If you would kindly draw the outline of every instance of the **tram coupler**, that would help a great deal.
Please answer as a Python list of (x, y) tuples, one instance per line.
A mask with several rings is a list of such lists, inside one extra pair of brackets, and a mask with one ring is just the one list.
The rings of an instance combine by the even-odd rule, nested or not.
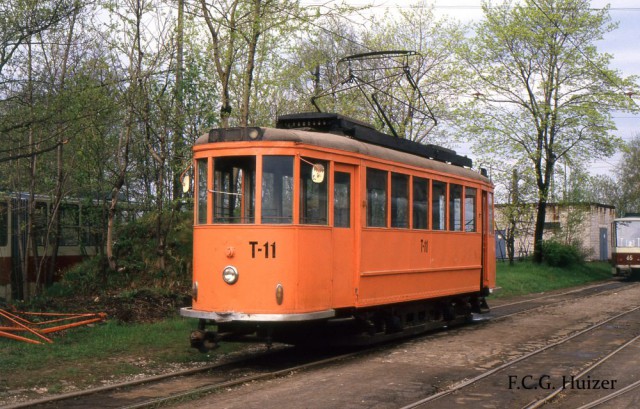
[(206, 331), (202, 329), (198, 329), (191, 332), (190, 337), (190, 341), (191, 347), (198, 349), (201, 353), (206, 353), (218, 347), (219, 338), (220, 338), (217, 332), (210, 331)]

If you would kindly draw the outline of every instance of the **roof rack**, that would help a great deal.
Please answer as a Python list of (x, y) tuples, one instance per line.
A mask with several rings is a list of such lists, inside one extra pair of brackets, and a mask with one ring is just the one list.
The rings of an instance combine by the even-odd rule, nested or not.
[(463, 167), (472, 167), (472, 160), (468, 157), (459, 155), (453, 150), (430, 144), (422, 144), (406, 139), (398, 138), (378, 131), (368, 124), (336, 113), (306, 112), (279, 116), (275, 127), (286, 129), (303, 129), (318, 132), (324, 132), (342, 135), (364, 142), (438, 161), (444, 162)]

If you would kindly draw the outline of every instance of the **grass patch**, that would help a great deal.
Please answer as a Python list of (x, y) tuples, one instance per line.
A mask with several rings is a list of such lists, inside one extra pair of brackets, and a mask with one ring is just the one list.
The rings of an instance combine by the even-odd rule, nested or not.
[(104, 385), (110, 382), (114, 383), (135, 375), (146, 374), (157, 374), (181, 366), (188, 366), (212, 361), (216, 354), (224, 354), (237, 348), (237, 344), (227, 344), (209, 354), (202, 354), (189, 346), (189, 334), (197, 325), (197, 320), (176, 317), (149, 324), (124, 324), (113, 320), (90, 327), (75, 328), (53, 336), (54, 344), (32, 345), (0, 337), (0, 406), (12, 396), (17, 394), (33, 398), (43, 393), (63, 393), (71, 390)]
[(611, 277), (611, 269), (609, 264), (604, 262), (597, 262), (577, 264), (567, 268), (555, 267), (544, 264), (535, 264), (529, 261), (522, 261), (511, 266), (506, 262), (497, 262), (497, 286), (501, 288), (493, 297), (499, 298), (526, 294), (543, 292), (585, 284), (590, 282), (604, 280)]

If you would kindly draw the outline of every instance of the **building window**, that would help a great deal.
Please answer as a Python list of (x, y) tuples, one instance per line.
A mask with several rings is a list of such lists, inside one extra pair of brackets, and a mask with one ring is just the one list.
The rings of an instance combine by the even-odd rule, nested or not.
[(476, 207), (477, 189), (466, 187), (465, 190), (465, 232), (476, 232)]
[(351, 180), (349, 173), (335, 172), (334, 177), (334, 227), (350, 227), (350, 216)]
[(254, 156), (241, 156), (237, 157), (222, 157), (214, 159), (213, 218), (213, 223), (254, 223), (255, 217), (255, 172), (256, 162)]
[(437, 181), (432, 181), (432, 230), (445, 230), (446, 226), (446, 183)]
[(196, 209), (197, 213), (196, 219), (198, 224), (207, 224), (207, 200), (208, 192), (207, 188), (208, 170), (208, 159), (198, 159), (197, 162), (197, 205)]
[(327, 177), (318, 177), (318, 171), (314, 182), (314, 166), (318, 167), (320, 164), (324, 170), (324, 175), (328, 174), (328, 166), (327, 162), (314, 159), (305, 158), (301, 158), (300, 165), (300, 224), (328, 225), (328, 184)]
[(428, 229), (428, 193), (429, 181), (426, 179), (414, 177), (413, 180), (413, 229)]
[(395, 173), (391, 173), (391, 226), (397, 228), (408, 228), (409, 208), (409, 177), (406, 175)]
[(387, 172), (385, 171), (374, 169), (367, 169), (367, 179), (366, 183), (367, 195), (367, 226), (372, 227), (386, 227), (387, 211)]
[(292, 223), (293, 196), (293, 156), (263, 156), (262, 193), (261, 203), (262, 209), (262, 223), (287, 224)]

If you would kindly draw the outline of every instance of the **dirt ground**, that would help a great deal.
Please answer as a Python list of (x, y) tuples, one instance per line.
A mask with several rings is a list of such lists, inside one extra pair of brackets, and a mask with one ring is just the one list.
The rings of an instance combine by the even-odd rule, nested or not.
[[(250, 383), (238, 388), (205, 397), (200, 400), (175, 406), (179, 408), (245, 408), (278, 409), (291, 407), (304, 408), (399, 408), (447, 388), (451, 384), (472, 378), (511, 359), (521, 356), (541, 346), (551, 343), (638, 304), (640, 297), (640, 285), (626, 287), (614, 293), (602, 294), (542, 308), (531, 312), (493, 321), (489, 320), (469, 326), (428, 335), (388, 347), (364, 357), (349, 360), (321, 369), (292, 374), (287, 377), (259, 383)], [(636, 380), (640, 359), (637, 355), (629, 355), (629, 359), (610, 370), (606, 375), (623, 383), (627, 380)], [(482, 396), (465, 396), (462, 391), (457, 402), (476, 407), (495, 407), (490, 404), (483, 404)], [(624, 402), (638, 402), (640, 389), (628, 396), (612, 407), (626, 407)], [(497, 386), (508, 390), (509, 373), (504, 372), (504, 385)], [(523, 405), (532, 399), (522, 391)], [(640, 323), (634, 323), (633, 331), (640, 332)], [(437, 401), (427, 407), (439, 408)]]

